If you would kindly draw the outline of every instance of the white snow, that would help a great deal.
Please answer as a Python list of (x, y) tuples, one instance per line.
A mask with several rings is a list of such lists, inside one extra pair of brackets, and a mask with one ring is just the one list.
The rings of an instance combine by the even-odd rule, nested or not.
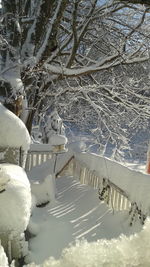
[(123, 235), (117, 239), (107, 240), (102, 239), (95, 242), (90, 242), (90, 243), (85, 240), (75, 242), (77, 245), (71, 246), (63, 251), (61, 258), (57, 260), (50, 258), (43, 263), (39, 265), (35, 264), (35, 263), (27, 265), (29, 267), (90, 267), (135, 267), (133, 266), (150, 267), (150, 219), (148, 219), (143, 229), (140, 233), (127, 237)]
[(52, 151), (52, 146), (49, 144), (39, 144), (35, 143), (37, 144), (34, 143), (30, 145), (30, 151)]
[(52, 134), (54, 135), (50, 136), (49, 141), (50, 144), (54, 146), (59, 145), (65, 145), (67, 143), (67, 139), (64, 135)]
[(9, 82), (12, 88), (14, 93), (16, 93), (18, 91), (21, 93), (23, 93), (23, 85), (20, 75), (20, 69), (17, 65), (13, 65), (15, 64), (9, 61), (11, 60), (8, 60), (9, 67), (3, 70), (2, 72), (2, 76), (5, 81)]
[(20, 167), (16, 165), (10, 164), (0, 164), (0, 232), (7, 231), (14, 231), (19, 234), (23, 233), (25, 229), (26, 229), (29, 221), (31, 209), (31, 195), (30, 184), (26, 174), (24, 170)]
[(119, 163), (95, 154), (83, 153), (78, 153), (77, 152), (76, 157), (79, 161), (84, 163), (92, 170), (96, 170), (97, 173), (99, 177), (103, 178), (107, 178), (112, 182), (118, 186), (128, 194), (130, 200), (134, 202), (137, 202), (138, 206), (142, 209), (142, 212), (146, 214), (149, 212), (150, 208), (150, 200), (149, 196), (150, 188), (150, 175), (145, 174), (128, 168), (126, 166), (122, 165)]
[[(32, 267), (36, 266), (43, 267), (102, 267), (106, 266), (111, 267), (118, 267), (122, 266), (126, 267), (135, 266), (150, 267), (150, 219), (148, 218), (146, 224), (143, 229), (139, 221), (135, 221), (133, 227), (129, 226), (130, 219), (127, 211), (112, 211), (103, 203), (101, 203), (98, 197), (98, 190), (86, 185), (82, 185), (72, 177), (61, 177), (56, 179), (56, 186), (57, 196), (55, 200), (55, 186), (53, 182), (55, 156), (38, 166), (32, 168), (28, 173), (31, 183), (32, 193), (36, 196), (35, 205), (47, 201), (51, 202), (44, 207), (40, 208), (33, 206), (32, 215), (29, 225), (29, 230), (37, 236), (29, 240), (30, 253), (26, 257), (26, 262), (34, 262), (25, 266)], [(79, 149), (76, 149), (76, 157), (81, 163), (85, 163), (91, 170), (95, 169), (100, 176), (108, 178), (128, 193), (131, 200), (136, 201), (146, 211), (149, 207), (149, 180), (150, 176), (130, 169), (115, 162), (98, 156), (94, 154), (83, 153), (79, 153)], [(5, 211), (8, 207), (8, 199), (11, 199), (10, 209), (5, 216), (9, 215), (20, 230), (20, 223), (24, 217), (27, 219), (23, 226), (28, 225), (29, 216), (19, 217), (21, 209), (19, 211), (20, 203), (26, 207), (29, 198), (28, 195), (28, 188), (30, 190), (30, 185), (25, 173), (20, 167), (9, 164), (1, 164), (1, 174), (0, 191), (7, 189), (0, 194), (0, 213), (3, 219)], [(71, 150), (68, 153), (58, 156), (58, 161), (56, 165), (56, 170), (59, 171), (73, 154)], [(7, 200), (1, 201), (8, 190)], [(9, 217), (5, 217), (8, 222), (9, 230), (10, 228)], [(17, 213), (18, 223), (14, 220)], [(4, 202), (6, 206), (6, 209), (2, 208)], [(48, 152), (52, 147), (48, 146)], [(12, 201), (13, 197), (18, 201)], [(15, 208), (11, 207), (15, 203)], [(34, 144), (31, 149), (34, 150)], [(11, 192), (14, 193), (12, 198)], [(19, 179), (22, 177), (26, 179)]]
[[(128, 235), (141, 229), (141, 226), (137, 221), (133, 227), (129, 227), (129, 219), (128, 212), (116, 212), (113, 216), (113, 213), (105, 204), (100, 202), (98, 198), (98, 191), (86, 185), (82, 185), (72, 177), (62, 177), (57, 179), (56, 178), (57, 198), (55, 203), (51, 203), (43, 208), (35, 208), (32, 215), (32, 221), (38, 225), (40, 229), (38, 235), (29, 241), (29, 244), (31, 252), (27, 259), (30, 262), (34, 262), (37, 264), (41, 264), (46, 259), (51, 256), (59, 258), (64, 248), (69, 247), (69, 243), (73, 241), (72, 245), (75, 245), (75, 240), (77, 239), (82, 240), (84, 237), (89, 242), (97, 241), (97, 239), (118, 237), (123, 232)], [(79, 255), (78, 258), (77, 262), (81, 261)], [(70, 266), (73, 266), (70, 261)], [(54, 260), (53, 263), (57, 263)], [(89, 264), (84, 266), (90, 266)]]
[(7, 147), (15, 147), (19, 148), (22, 147), (24, 151), (25, 150), (28, 150), (31, 142), (30, 136), (27, 129), (25, 125), (15, 114), (11, 112), (7, 109), (0, 103), (0, 146)]
[(4, 267), (8, 267), (8, 260), (3, 248), (0, 243), (0, 266)]
[(31, 189), (32, 193), (36, 198), (36, 205), (40, 205), (49, 201), (49, 202), (55, 200), (55, 191), (53, 179), (52, 175), (48, 175), (44, 180), (44, 181), (31, 182)]

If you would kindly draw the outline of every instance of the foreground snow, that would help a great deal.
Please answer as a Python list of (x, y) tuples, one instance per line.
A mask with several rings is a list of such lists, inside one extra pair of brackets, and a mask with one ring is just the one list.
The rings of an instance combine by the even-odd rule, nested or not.
[(25, 172), (22, 168), (16, 165), (10, 164), (0, 164), (0, 217), (1, 215), (0, 222), (0, 231), (10, 231), (12, 230), (21, 233), (25, 230), (28, 224), (30, 216), (31, 203), (31, 199), (30, 184)]
[[(39, 226), (39, 233), (29, 241), (30, 255), (25, 259), (29, 262), (33, 262), (36, 264), (28, 266), (35, 266), (41, 264), (40, 266), (57, 266), (67, 266), (71, 267), (76, 266), (101, 266), (99, 265), (90, 265), (89, 257), (90, 257), (96, 253), (96, 247), (93, 251), (94, 246), (97, 247), (102, 242), (96, 239), (105, 238), (110, 239), (115, 237), (116, 238), (122, 233), (129, 235), (137, 231), (141, 231), (141, 226), (137, 222), (134, 227), (129, 227), (129, 221), (128, 212), (115, 212), (115, 214), (104, 204), (99, 201), (97, 190), (86, 185), (82, 185), (72, 177), (62, 177), (57, 179), (56, 178), (57, 194), (57, 200), (43, 208), (37, 208), (33, 211), (32, 220), (35, 223)], [(43, 263), (48, 257), (52, 256), (58, 259), (61, 256), (62, 250), (68, 247), (65, 253), (65, 258), (57, 262), (56, 260), (48, 261), (48, 263)], [(87, 259), (82, 259), (84, 253), (80, 256), (82, 249), (82, 245)], [(84, 239), (88, 240), (83, 242), (79, 242), (75, 245), (76, 240), (80, 240)], [(69, 249), (69, 243), (73, 244)], [(98, 253), (94, 256), (98, 257)], [(93, 262), (96, 261), (94, 257)], [(85, 261), (84, 265), (81, 264)], [(94, 241), (96, 243), (90, 243)], [(79, 251), (76, 251), (78, 247)], [(72, 256), (70, 256), (70, 252)]]
[(54, 258), (50, 258), (43, 263), (39, 265), (35, 264), (35, 263), (27, 265), (29, 267), (90, 267), (135, 267), (133, 266), (142, 267), (150, 267), (150, 219), (148, 219), (143, 229), (140, 233), (127, 237), (123, 235), (118, 238), (119, 239), (105, 240), (103, 239), (96, 242), (92, 242), (90, 243), (84, 240), (82, 241), (77, 241), (75, 245), (68, 248), (64, 250), (59, 260), (55, 260)]
[[(28, 250), (27, 246), (27, 242), (25, 242), (24, 233), (28, 225), (30, 217), (31, 211), (31, 195), (30, 184), (25, 172), (22, 168), (16, 165), (10, 164), (0, 164), (0, 236), (1, 242), (10, 261), (13, 259), (18, 259), (27, 254)], [(11, 251), (10, 248), (10, 243), (11, 245)]]
[(8, 260), (6, 255), (2, 246), (0, 244), (0, 266), (4, 267), (8, 267)]
[[(36, 266), (45, 267), (107, 267), (131, 267), (135, 266), (142, 267), (150, 267), (150, 219), (148, 219), (144, 228), (140, 225), (138, 220), (134, 222), (133, 227), (129, 226), (130, 219), (128, 211), (112, 212), (105, 204), (100, 202), (98, 196), (98, 190), (86, 185), (82, 185), (72, 177), (61, 177), (56, 180), (57, 198), (45, 207), (39, 208), (35, 207), (33, 211), (32, 218), (33, 226), (37, 224), (38, 227), (33, 227), (33, 234), (36, 233), (36, 236), (29, 241), (30, 253), (26, 258), (26, 262), (34, 262), (25, 266), (32, 267)], [(139, 203), (146, 210), (149, 205), (148, 194), (150, 186), (149, 180), (149, 176), (142, 173), (136, 172), (117, 163), (103, 158), (99, 159), (97, 155), (91, 155), (76, 153), (77, 159), (86, 164), (92, 169), (97, 170), (102, 177), (108, 177), (119, 186), (129, 193), (130, 199), (139, 201)], [(28, 173), (33, 182), (32, 187), (32, 193), (37, 192), (43, 196), (44, 190), (51, 201), (50, 191), (46, 189), (50, 181), (48, 175), (53, 169), (53, 160), (50, 160), (40, 166), (34, 168)], [(57, 165), (58, 171), (61, 165), (60, 161)], [(66, 154), (63, 161), (67, 160)], [(35, 183), (38, 179), (39, 183)], [(37, 190), (38, 186), (40, 190)]]

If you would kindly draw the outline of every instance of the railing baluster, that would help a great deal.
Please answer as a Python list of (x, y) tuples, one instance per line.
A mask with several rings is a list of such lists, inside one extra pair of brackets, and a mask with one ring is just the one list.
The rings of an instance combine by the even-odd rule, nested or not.
[(77, 177), (79, 177), (81, 183), (93, 186), (95, 188), (103, 188), (103, 186), (105, 186), (109, 185), (108, 192), (108, 204), (110, 208), (117, 210), (128, 210), (130, 206), (130, 202), (125, 195), (121, 189), (120, 189), (112, 183), (107, 179), (105, 179), (105, 182), (106, 184), (103, 184), (103, 179), (97, 176), (94, 170), (91, 170), (86, 166), (77, 160), (74, 159), (73, 175)]
[(51, 156), (52, 152), (48, 151), (29, 151), (28, 154), (26, 164), (26, 169), (25, 167), (26, 171), (32, 170), (31, 169), (31, 168), (39, 165), (45, 162), (51, 158)]
[[(90, 170), (87, 166), (74, 158), (72, 158), (66, 167), (70, 174), (79, 179), (82, 184), (85, 184), (93, 186), (95, 188), (101, 188), (101, 191), (105, 186), (107, 191), (106, 194), (108, 194), (108, 204), (110, 208), (118, 210), (127, 210), (129, 209), (131, 204), (127, 197), (125, 193), (114, 184), (112, 183), (107, 179), (104, 180), (103, 177), (99, 177), (95, 171), (94, 170)], [(49, 151), (32, 151), (28, 153), (28, 154), (26, 166), (26, 170), (28, 171), (34, 166), (40, 165), (48, 160), (52, 157), (52, 153)], [(102, 182), (105, 181), (104, 183)]]

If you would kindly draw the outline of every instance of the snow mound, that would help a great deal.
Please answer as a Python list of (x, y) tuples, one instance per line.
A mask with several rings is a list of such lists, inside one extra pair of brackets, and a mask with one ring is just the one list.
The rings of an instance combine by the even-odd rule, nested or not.
[(76, 153), (84, 152), (86, 150), (86, 146), (85, 142), (81, 141), (78, 141), (70, 143), (68, 147), (70, 152), (71, 150), (73, 154)]
[(8, 260), (6, 255), (2, 246), (0, 244), (0, 266), (4, 267), (8, 267)]
[(49, 139), (49, 143), (52, 145), (56, 146), (57, 145), (65, 145), (67, 142), (67, 138), (63, 135), (53, 134)]
[(52, 175), (48, 175), (42, 182), (36, 181), (38, 182), (32, 182), (31, 180), (31, 189), (32, 193), (36, 198), (36, 205), (40, 205), (44, 203), (49, 202), (55, 199), (55, 189), (53, 181), (53, 179)]
[(30, 136), (26, 127), (24, 123), (13, 113), (7, 109), (0, 103), (0, 146), (7, 147), (5, 146), (14, 147), (18, 147), (16, 148), (22, 147), (24, 151), (25, 150), (28, 150), (31, 142)]
[(58, 260), (53, 259), (55, 258), (50, 258), (43, 263), (37, 266), (34, 262), (26, 266), (31, 267), (89, 267), (118, 267), (122, 266), (127, 267), (141, 266), (146, 267), (150, 267), (150, 219), (148, 219), (143, 229), (140, 233), (127, 237), (124, 234), (117, 239), (108, 240), (102, 239), (95, 242), (91, 242), (89, 243), (85, 240), (77, 241), (75, 246), (71, 246), (63, 251), (61, 258)]
[(24, 231), (27, 227), (29, 221), (31, 208), (31, 194), (30, 185), (26, 174), (24, 170), (20, 167), (16, 165), (10, 164), (0, 164), (0, 232), (7, 232), (14, 231), (19, 234), (23, 233)]

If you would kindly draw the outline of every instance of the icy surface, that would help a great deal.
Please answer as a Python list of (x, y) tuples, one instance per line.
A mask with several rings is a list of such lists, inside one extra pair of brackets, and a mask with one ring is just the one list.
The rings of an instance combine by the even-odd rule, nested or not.
[(31, 204), (31, 199), (30, 184), (26, 175), (25, 171), (20, 167), (16, 165), (10, 164), (0, 164), (0, 231), (10, 231), (12, 230), (18, 233), (23, 233), (26, 228), (28, 224), (30, 216)]
[(7, 109), (0, 103), (0, 146), (7, 147), (5, 146), (14, 147), (21, 147), (25, 150), (28, 150), (31, 141), (30, 136), (25, 125), (15, 114), (11, 112)]

